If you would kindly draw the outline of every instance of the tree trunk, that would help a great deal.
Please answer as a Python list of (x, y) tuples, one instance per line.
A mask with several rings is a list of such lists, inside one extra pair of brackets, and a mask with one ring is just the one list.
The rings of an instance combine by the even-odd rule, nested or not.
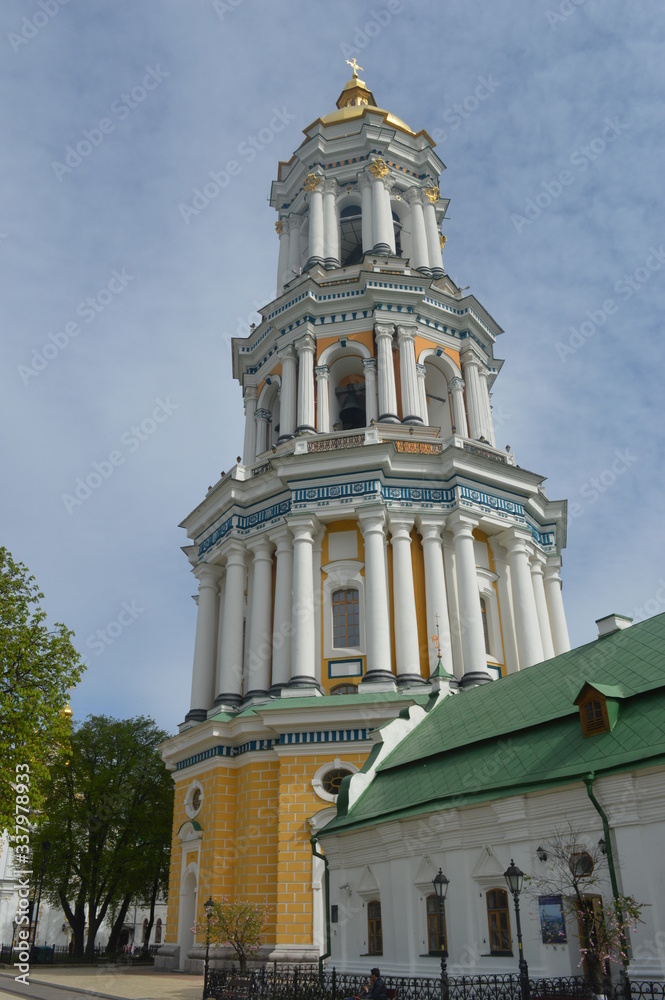
[(66, 897), (61, 890), (59, 896), (61, 905), (67, 919), (74, 933), (74, 944), (72, 953), (75, 958), (82, 958), (84, 953), (85, 937), (85, 906), (83, 900), (79, 898), (76, 900), (73, 912)]
[(107, 948), (109, 955), (115, 955), (118, 951), (118, 942), (122, 929), (131, 901), (131, 894), (127, 894), (123, 899), (117, 917), (113, 923)]
[(150, 912), (142, 946), (143, 953), (147, 954), (149, 950), (149, 942), (154, 922), (154, 919), (156, 900), (159, 888), (159, 878), (156, 878), (153, 883), (150, 900)]

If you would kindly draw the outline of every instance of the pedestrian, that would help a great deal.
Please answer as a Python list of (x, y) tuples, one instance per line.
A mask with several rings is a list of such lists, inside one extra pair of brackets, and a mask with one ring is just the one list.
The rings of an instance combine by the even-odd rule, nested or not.
[(375, 967), (371, 969), (369, 987), (366, 985), (362, 987), (359, 994), (346, 998), (346, 1000), (386, 1000), (386, 987), (385, 980), (381, 977), (379, 968)]

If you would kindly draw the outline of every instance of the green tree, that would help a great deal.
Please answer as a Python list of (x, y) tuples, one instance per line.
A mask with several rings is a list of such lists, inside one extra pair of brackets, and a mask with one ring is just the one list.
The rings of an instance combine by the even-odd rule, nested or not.
[[(46, 819), (40, 830), (40, 841), (50, 841), (44, 886), (47, 898), (60, 904), (74, 933), (74, 954), (93, 956), (97, 932), (106, 915), (126, 911), (131, 901), (142, 903), (154, 892), (166, 894), (165, 872), (170, 844), (173, 803), (173, 783), (163, 764), (157, 745), (169, 736), (145, 716), (123, 721), (101, 716), (91, 716), (71, 733), (69, 753), (60, 753), (52, 766), (45, 807)], [(32, 870), (40, 871), (41, 857), (37, 850)], [(85, 942), (86, 922), (89, 934)]]
[(26, 567), (14, 560), (6, 548), (0, 547), (0, 753), (4, 765), (0, 771), (0, 830), (14, 831), (14, 797), (11, 790), (20, 764), (22, 776), (29, 775), (29, 806), (33, 819), (43, 805), (43, 792), (54, 747), (66, 745), (69, 734), (68, 719), (60, 713), (68, 701), (68, 691), (78, 683), (84, 668), (72, 643), (73, 633), (59, 622), (49, 629), (46, 613), (40, 604), (44, 596)]
[(213, 902), (210, 913), (196, 923), (195, 932), (200, 939), (205, 940), (209, 932), (210, 942), (231, 948), (235, 952), (241, 972), (247, 971), (249, 961), (257, 956), (263, 938), (263, 934), (266, 928), (270, 911), (266, 904), (243, 900), (232, 901), (224, 897), (220, 902)]

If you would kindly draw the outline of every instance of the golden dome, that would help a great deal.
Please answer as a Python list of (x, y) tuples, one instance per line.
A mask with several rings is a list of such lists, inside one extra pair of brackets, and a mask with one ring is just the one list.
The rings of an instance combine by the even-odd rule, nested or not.
[(367, 110), (383, 115), (386, 122), (394, 127), (406, 132), (411, 135), (416, 134), (406, 123), (388, 111), (377, 106), (375, 99), (365, 82), (358, 78), (357, 73), (358, 66), (352, 64), (354, 71), (353, 76), (345, 85), (336, 103), (338, 110), (322, 117), (320, 121), (325, 125), (333, 124), (359, 118), (363, 116)]

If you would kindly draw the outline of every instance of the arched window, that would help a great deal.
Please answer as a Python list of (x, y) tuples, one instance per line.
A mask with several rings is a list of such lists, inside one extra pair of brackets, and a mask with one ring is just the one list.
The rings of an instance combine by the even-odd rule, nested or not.
[(396, 251), (396, 256), (401, 258), (402, 254), (401, 235), (402, 224), (397, 214), (393, 210), (392, 216), (394, 228)]
[(332, 595), (332, 612), (333, 648), (342, 648), (359, 647), (360, 640), (359, 591), (354, 588), (347, 588), (334, 591)]
[(443, 943), (443, 950), (445, 955), (447, 955), (447, 937), (446, 930), (445, 909), (443, 916), (443, 941), (442, 943), (439, 934), (439, 915), (438, 900), (434, 893), (427, 896), (426, 901), (428, 953), (433, 954), (440, 954)]
[(490, 954), (512, 954), (507, 890), (494, 889), (486, 892), (490, 949)]
[(350, 683), (340, 683), (329, 689), (329, 695), (352, 695), (358, 693), (357, 685)]
[(488, 620), (486, 602), (484, 598), (480, 598), (480, 604), (484, 638), (485, 648), (486, 654), (491, 655), (490, 648)]
[(148, 923), (148, 919), (144, 917), (142, 932), (142, 937), (141, 942), (144, 946), (148, 943), (146, 937), (147, 939)]
[(381, 903), (377, 900), (373, 900), (368, 903), (367, 911), (368, 915), (368, 953), (371, 955), (382, 955), (382, 935), (381, 912)]
[(156, 923), (155, 934), (155, 944), (161, 944), (162, 936), (162, 921), (159, 917)]
[(361, 262), (363, 257), (362, 244), (362, 224), (361, 209), (359, 205), (350, 205), (340, 211), (340, 252), (341, 266), (347, 266)]

